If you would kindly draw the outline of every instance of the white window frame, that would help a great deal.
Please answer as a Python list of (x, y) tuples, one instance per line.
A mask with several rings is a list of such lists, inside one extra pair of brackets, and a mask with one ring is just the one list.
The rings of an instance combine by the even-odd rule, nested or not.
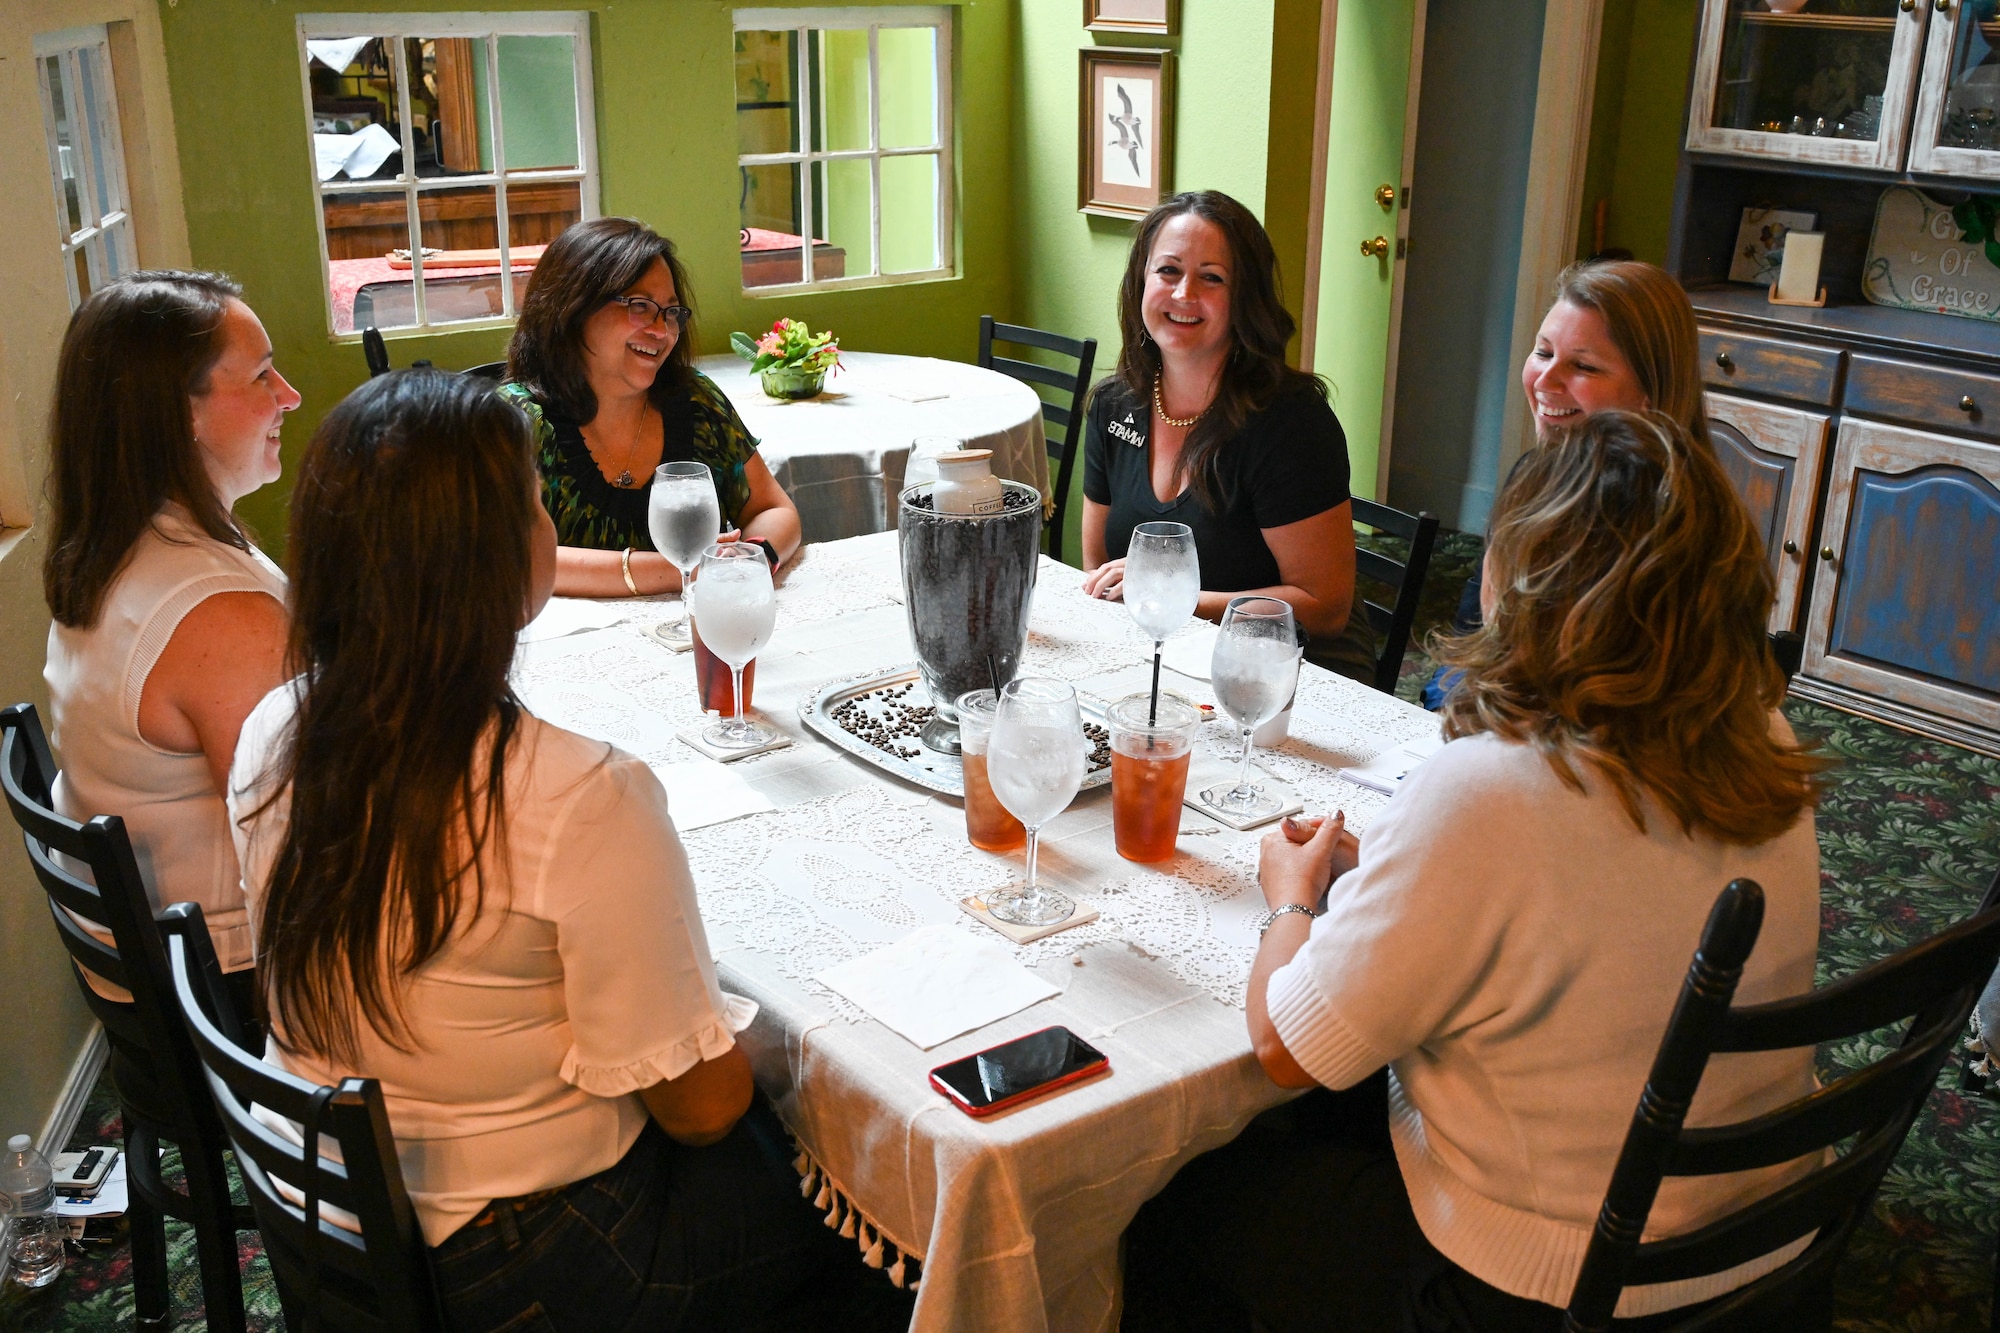
[[(869, 34), (869, 145), (861, 149), (738, 155), (737, 166), (801, 165), (801, 281), (741, 288), (746, 297), (782, 296), (811, 291), (893, 285), (955, 277), (954, 90), (952, 80), (952, 10), (949, 6), (889, 6), (738, 9), (733, 13), (733, 31), (790, 31), (799, 35), (795, 85), (801, 96), (812, 86), (808, 30), (867, 30)], [(838, 160), (864, 160), (870, 163), (871, 273), (816, 280), (811, 268), (815, 166)], [(937, 103), (935, 143), (884, 149), (880, 143), (880, 70), (877, 31), (881, 28), (931, 27), (934, 31), (934, 86)], [(938, 169), (937, 268), (907, 273), (881, 273), (881, 160), (901, 156), (934, 157)], [(812, 115), (821, 127), (826, 122), (824, 105), (812, 108)]]
[[(88, 295), (79, 289), (73, 255), (84, 252), (92, 292), (138, 264), (106, 25), (99, 24), (36, 35), (33, 47), (47, 153), (53, 182), (56, 227), (71, 310)], [(47, 60), (60, 60), (79, 200), (81, 228), (70, 228)], [(83, 64), (92, 66), (89, 86), (96, 105), (85, 112)], [(97, 199), (96, 181), (101, 169), (106, 199)], [(103, 137), (93, 132), (93, 121)]]
[[(300, 14), (296, 24), (306, 155), (314, 190), (314, 210), (320, 243), (321, 289), (329, 339), (337, 343), (359, 342), (365, 331), (337, 332), (323, 199), (339, 194), (378, 194), (400, 188), (405, 196), (416, 321), (383, 332), (398, 335), (471, 331), (512, 325), (515, 317), (507, 201), (508, 185), (579, 182), (581, 219), (599, 216), (599, 182), (588, 12), (487, 12)], [(312, 90), (307, 40), (365, 37), (388, 39), (396, 62), (397, 113), (404, 170), (395, 180), (319, 181), (312, 137)], [(407, 39), (472, 37), (484, 41), (494, 171), (423, 179), (406, 168), (416, 161), (406, 56)], [(580, 163), (576, 168), (506, 171), (497, 39), (518, 36), (565, 36), (572, 39)], [(424, 192), (493, 186), (503, 314), (485, 319), (430, 323), (426, 306), (419, 198)]]

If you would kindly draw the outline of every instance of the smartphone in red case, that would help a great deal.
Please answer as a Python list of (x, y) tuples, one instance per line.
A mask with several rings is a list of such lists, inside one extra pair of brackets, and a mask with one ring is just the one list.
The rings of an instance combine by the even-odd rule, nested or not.
[(935, 1089), (972, 1117), (987, 1116), (1081, 1080), (1109, 1071), (1108, 1058), (1063, 1026), (1052, 1026), (931, 1070), (929, 1079)]

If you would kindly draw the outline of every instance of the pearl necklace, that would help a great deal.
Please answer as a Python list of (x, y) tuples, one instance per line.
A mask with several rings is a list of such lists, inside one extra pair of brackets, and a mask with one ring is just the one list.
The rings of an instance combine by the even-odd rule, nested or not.
[(1163, 424), (1179, 429), (1186, 429), (1197, 423), (1209, 410), (1207, 406), (1190, 416), (1183, 418), (1176, 418), (1168, 414), (1164, 406), (1161, 389), (1161, 378), (1156, 374), (1152, 392), (1153, 406), (1158, 417)]

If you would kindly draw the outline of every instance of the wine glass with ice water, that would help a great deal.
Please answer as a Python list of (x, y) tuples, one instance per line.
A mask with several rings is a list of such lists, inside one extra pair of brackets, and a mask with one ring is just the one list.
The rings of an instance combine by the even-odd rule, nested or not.
[(704, 731), (703, 738), (717, 747), (739, 749), (762, 745), (774, 738), (772, 732), (749, 721), (744, 714), (742, 682), (744, 668), (769, 640), (774, 628), (776, 610), (771, 572), (763, 549), (745, 541), (710, 544), (700, 555), (699, 574), (690, 591), (690, 609), (699, 619), (703, 643), (716, 657), (731, 667), (736, 717), (721, 720)]
[(1234, 784), (1215, 784), (1200, 794), (1205, 803), (1240, 818), (1257, 818), (1277, 813), (1281, 802), (1249, 779), (1254, 732), (1280, 712), (1295, 692), (1300, 654), (1291, 606), (1282, 600), (1249, 595), (1231, 600), (1224, 613), (1211, 662), (1211, 682), (1219, 705), (1241, 729), (1243, 740), (1241, 768)]
[(1157, 698), (1159, 663), (1164, 639), (1182, 627), (1195, 611), (1201, 590), (1198, 557), (1191, 527), (1181, 523), (1158, 521), (1139, 524), (1133, 529), (1127, 551), (1122, 596), (1135, 623), (1155, 644), (1154, 694)]
[(1069, 918), (1076, 904), (1062, 893), (1042, 888), (1037, 879), (1038, 829), (1070, 804), (1083, 780), (1088, 752), (1074, 689), (1063, 681), (1019, 676), (1002, 688), (988, 744), (987, 767), (989, 782), (999, 803), (1024, 824), (1026, 832), (1026, 883), (1023, 888), (985, 895), (989, 912), (998, 919), (1023, 926), (1050, 925)]
[[(667, 462), (656, 469), (649, 495), (648, 527), (657, 550), (681, 572), (683, 605), (688, 607), (688, 584), (706, 549), (721, 529), (720, 508), (709, 468), (699, 461)], [(657, 632), (677, 642), (688, 640), (691, 633), (686, 615), (679, 621), (662, 625)]]

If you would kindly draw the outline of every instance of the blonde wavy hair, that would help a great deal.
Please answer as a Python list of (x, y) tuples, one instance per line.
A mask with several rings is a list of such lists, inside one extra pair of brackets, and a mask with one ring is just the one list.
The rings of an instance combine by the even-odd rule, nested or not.
[(1584, 791), (1579, 764), (1591, 765), (1611, 784), (1634, 825), (1645, 831), (1644, 798), (1651, 795), (1690, 834), (1700, 830), (1728, 843), (1753, 846), (1780, 834), (1817, 801), (1820, 760), (1773, 732), (1771, 714), (1786, 686), (1768, 648), (1764, 624), (1774, 593), (1762, 541), (1712, 453), (1665, 413), (1600, 412), (1523, 459), (1501, 494), (1491, 520), (1486, 584), (1494, 603), (1481, 629), (1434, 644), (1440, 659), (1465, 673), (1440, 710), (1449, 739), (1485, 732), (1536, 747), (1567, 786)]

